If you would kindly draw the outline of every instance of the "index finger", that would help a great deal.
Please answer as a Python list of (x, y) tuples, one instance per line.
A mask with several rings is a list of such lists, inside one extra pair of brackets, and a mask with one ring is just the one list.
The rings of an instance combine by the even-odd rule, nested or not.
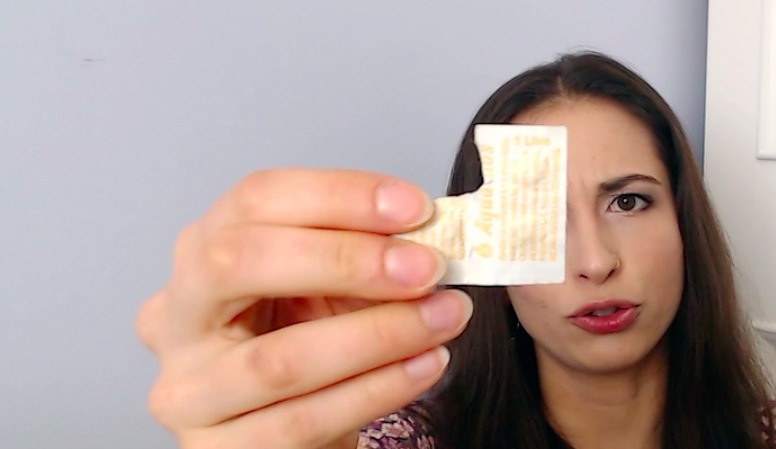
[(420, 226), (430, 219), (434, 211), (434, 204), (421, 188), (407, 181), (391, 176), (367, 171), (347, 169), (286, 168), (258, 171), (246, 177), (217, 202), (206, 218), (206, 223), (214, 228), (239, 224), (253, 223), (370, 232), (384, 234), (396, 234), (409, 231)]

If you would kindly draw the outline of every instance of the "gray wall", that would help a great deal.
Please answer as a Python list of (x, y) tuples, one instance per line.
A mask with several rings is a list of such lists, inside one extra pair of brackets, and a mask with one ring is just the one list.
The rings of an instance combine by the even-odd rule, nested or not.
[(476, 108), (495, 87), (519, 71), (571, 48), (592, 48), (608, 52), (637, 67), (673, 103), (698, 148), (703, 138), (706, 2), (665, 0), (445, 1), (223, 2), (164, 2), (144, 0), (9, 0), (0, 2), (0, 416), (0, 447), (17, 449), (66, 448), (173, 448), (175, 442), (151, 421), (145, 410), (145, 395), (156, 373), (155, 362), (136, 340), (133, 331), (135, 311), (141, 301), (164, 283), (169, 271), (170, 250), (179, 228), (202, 213), (222, 192), (252, 170), (282, 165), (358, 167), (401, 175), (424, 186), (433, 195), (442, 195), (457, 141)]

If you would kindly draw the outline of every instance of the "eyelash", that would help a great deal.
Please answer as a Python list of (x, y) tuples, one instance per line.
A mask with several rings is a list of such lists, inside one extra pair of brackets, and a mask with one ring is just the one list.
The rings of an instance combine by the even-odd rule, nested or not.
[(643, 211), (649, 208), (653, 204), (654, 200), (650, 196), (642, 194), (634, 193), (623, 193), (615, 196), (609, 204), (608, 209), (611, 209), (621, 198), (626, 197), (634, 198), (638, 201), (642, 201), (646, 204), (640, 208), (642, 209), (637, 209), (634, 206), (634, 210), (622, 211), (619, 212), (615, 211), (617, 213), (631, 214)]

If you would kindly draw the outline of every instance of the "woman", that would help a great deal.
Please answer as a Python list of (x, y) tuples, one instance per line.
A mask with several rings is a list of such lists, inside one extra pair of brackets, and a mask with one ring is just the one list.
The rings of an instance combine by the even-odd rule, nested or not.
[[(465, 135), (453, 169), (448, 195), (475, 191), (482, 182), (479, 158), (473, 144), (473, 125), (478, 123), (561, 124), (569, 130), (567, 280), (561, 285), (461, 288), (467, 295), (451, 290), (431, 293), (445, 266), (432, 251), (389, 236), (420, 226), (430, 215), (429, 201), (418, 202), (413, 187), (379, 175), (350, 172), (280, 171), (252, 176), (227, 195), (203, 219), (181, 234), (171, 283), (142, 307), (138, 329), (144, 341), (160, 356), (163, 370), (149, 400), (155, 417), (176, 433), (183, 447), (414, 448), (775, 448), (767, 384), (752, 348), (736, 296), (730, 258), (679, 121), (662, 98), (636, 74), (603, 55), (580, 52), (528, 71), (507, 82), (483, 105)], [(450, 356), (441, 345), (450, 340), (451, 365), (444, 383), (437, 383)], [(421, 400), (412, 400), (433, 385), (439, 385)], [(378, 184), (390, 185), (372, 198)]]

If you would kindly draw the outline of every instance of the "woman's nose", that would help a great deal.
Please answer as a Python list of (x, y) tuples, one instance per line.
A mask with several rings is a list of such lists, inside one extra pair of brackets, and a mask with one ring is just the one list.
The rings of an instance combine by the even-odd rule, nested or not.
[(599, 223), (597, 219), (590, 217), (582, 219), (576, 219), (573, 224), (569, 223), (567, 239), (567, 261), (571, 275), (576, 278), (597, 284), (601, 284), (611, 277), (620, 267), (620, 261), (612, 240), (608, 235), (604, 226)]

